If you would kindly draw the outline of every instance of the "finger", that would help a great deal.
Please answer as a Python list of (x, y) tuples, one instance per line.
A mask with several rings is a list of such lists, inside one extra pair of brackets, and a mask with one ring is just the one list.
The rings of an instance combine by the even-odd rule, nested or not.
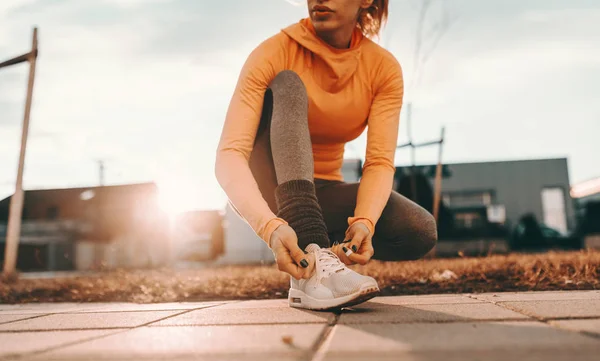
[(357, 264), (358, 262), (357, 263), (358, 258), (355, 257), (356, 253), (351, 249), (346, 247), (343, 247), (343, 251), (345, 256), (350, 262), (349, 264)]
[(357, 253), (362, 254), (369, 254), (369, 252), (371, 257), (374, 253), (374, 251), (372, 243), (372, 239), (371, 237), (367, 237), (367, 238), (361, 245)]
[(342, 262), (346, 265), (352, 265), (354, 262), (351, 261), (346, 255), (343, 250), (343, 248), (346, 246), (341, 245), (337, 245), (333, 247), (332, 248), (332, 249), (334, 252)]
[(302, 278), (304, 279), (308, 279), (309, 278), (314, 274), (315, 270), (315, 255), (312, 253), (310, 253), (306, 255), (309, 264), (309, 268), (303, 269), (303, 274)]
[(309, 263), (305, 253), (301, 250), (297, 243), (292, 243), (291, 245), (287, 245), (289, 251), (292, 258), (296, 263), (298, 265), (305, 269), (309, 267)]
[(370, 255), (369, 257), (368, 254), (364, 254), (356, 253), (352, 252), (348, 257), (352, 261), (361, 265), (364, 265), (368, 263), (370, 259)]
[(359, 250), (362, 244), (366, 239), (367, 235), (362, 233), (363, 232), (356, 232), (352, 239), (350, 243), (350, 244), (346, 246), (350, 249), (355, 253)]
[(364, 248), (363, 250), (359, 249), (359, 254), (366, 255), (369, 259), (373, 257), (374, 253), (374, 249), (371, 243), (369, 242)]
[(278, 260), (277, 265), (278, 263), (278, 269), (289, 274), (293, 277), (297, 279), (301, 279), (303, 277), (304, 273), (304, 269), (293, 263), (293, 261), (291, 258), (285, 259), (285, 257), (283, 257)]

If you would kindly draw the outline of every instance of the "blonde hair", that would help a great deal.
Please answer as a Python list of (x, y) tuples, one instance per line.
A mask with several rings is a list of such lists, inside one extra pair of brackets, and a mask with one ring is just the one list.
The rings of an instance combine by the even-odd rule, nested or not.
[(374, 0), (371, 6), (366, 9), (361, 9), (358, 19), (357, 25), (366, 37), (371, 38), (378, 36), (382, 27), (386, 21), (388, 16), (388, 6), (389, 0)]

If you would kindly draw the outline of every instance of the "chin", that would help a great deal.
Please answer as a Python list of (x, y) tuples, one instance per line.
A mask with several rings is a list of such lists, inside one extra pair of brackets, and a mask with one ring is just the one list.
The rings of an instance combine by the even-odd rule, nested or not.
[(314, 27), (316, 31), (323, 32), (327, 32), (335, 30), (339, 27), (338, 26), (335, 21), (329, 20), (312, 19), (312, 22)]

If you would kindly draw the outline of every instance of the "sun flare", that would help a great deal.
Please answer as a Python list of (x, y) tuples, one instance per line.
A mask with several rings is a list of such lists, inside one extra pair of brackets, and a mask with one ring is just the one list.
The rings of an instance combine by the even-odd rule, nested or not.
[(159, 207), (171, 218), (175, 217), (182, 213), (192, 210), (197, 206), (196, 202), (197, 185), (195, 186), (191, 180), (183, 177), (165, 177), (157, 181), (158, 191), (158, 199)]

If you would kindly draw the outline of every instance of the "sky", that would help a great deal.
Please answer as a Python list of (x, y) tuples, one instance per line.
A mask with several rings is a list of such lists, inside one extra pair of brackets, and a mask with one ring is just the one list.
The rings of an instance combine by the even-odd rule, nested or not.
[[(105, 161), (105, 185), (157, 181), (174, 209), (222, 209), (227, 201), (214, 176), (215, 152), (231, 95), (241, 68), (248, 54), (262, 41), (307, 16), (306, 1), (298, 0), (87, 0), (1, 0), (0, 5), (0, 62), (29, 51), (33, 26), (39, 27), (40, 54), (38, 59), (24, 180), (25, 189), (99, 185), (99, 160)], [(434, 0), (420, 23), (421, 0), (390, 0), (390, 18), (378, 42), (392, 52), (402, 65), (406, 87), (405, 104), (412, 103), (411, 129), (415, 142), (437, 139), (444, 125), (446, 133), (443, 160), (448, 163), (516, 159), (568, 157), (571, 184), (600, 176), (599, 146), (600, 114), (600, 2), (596, 0)], [(28, 70), (27, 63), (0, 70), (0, 199), (14, 191)], [(346, 158), (364, 158), (366, 134), (346, 146)], [(416, 162), (431, 163), (437, 160), (437, 148), (419, 149)], [(398, 144), (407, 141), (407, 106), (403, 108)], [(409, 151), (399, 150), (395, 158), (398, 165), (410, 163)]]

